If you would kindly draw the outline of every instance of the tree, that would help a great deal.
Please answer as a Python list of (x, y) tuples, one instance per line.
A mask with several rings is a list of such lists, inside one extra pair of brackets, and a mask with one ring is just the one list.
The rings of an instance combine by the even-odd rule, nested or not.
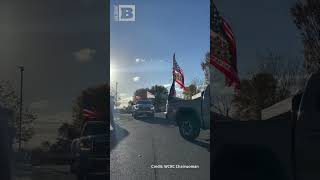
[(210, 68), (210, 54), (208, 51), (205, 55), (205, 57), (204, 57), (202, 62), (201, 63), (202, 70), (204, 71), (205, 78), (205, 82), (207, 85), (210, 84), (210, 71), (214, 68)]
[(114, 104), (116, 108), (120, 106), (121, 104), (121, 98), (118, 94), (117, 96), (117, 100), (116, 98)]
[(190, 85), (186, 87), (186, 89), (183, 93), (186, 99), (192, 99), (192, 95), (193, 96), (197, 94), (201, 92), (200, 91), (196, 85), (194, 84), (190, 84)]
[(104, 84), (105, 85), (100, 85), (93, 87), (88, 88), (82, 91), (82, 92), (76, 99), (74, 103), (72, 117), (73, 115), (73, 123), (72, 125), (76, 128), (81, 129), (82, 126), (86, 119), (84, 118), (83, 114), (83, 110), (84, 108), (88, 108), (97, 112), (97, 119), (103, 120), (105, 121), (109, 120), (108, 115), (109, 117), (109, 110), (108, 108), (110, 104), (110, 90), (108, 85)]
[(131, 113), (133, 104), (134, 102), (130, 100), (129, 102), (128, 100), (128, 104), (126, 108), (125, 109), (126, 113)]
[(48, 141), (44, 141), (41, 143), (41, 147), (40, 147), (42, 151), (46, 151), (45, 152), (49, 151), (51, 147), (51, 143)]
[[(20, 100), (10, 83), (9, 81), (0, 81), (0, 104), (5, 107), (13, 111), (14, 112), (14, 116), (15, 118), (11, 121), (9, 125), (15, 129), (15, 138), (18, 142), (20, 135), (20, 117), (19, 108)], [(24, 105), (25, 108), (23, 109), (22, 114), (22, 130), (21, 141), (26, 142), (30, 140), (34, 134), (33, 123), (36, 118), (37, 120), (37, 118), (36, 114), (29, 109), (28, 106)]]
[(148, 89), (146, 88), (139, 88), (141, 89), (137, 89), (134, 93), (134, 97), (138, 96), (143, 99), (146, 99), (147, 97), (147, 93)]
[(287, 59), (282, 56), (277, 54), (277, 53), (270, 52), (266, 55), (264, 55), (260, 57), (261, 60), (258, 69), (254, 74), (261, 73), (265, 73), (272, 74), (273, 76), (277, 81), (277, 89), (276, 98), (275, 96), (276, 101), (280, 101), (285, 99), (289, 97), (304, 86), (304, 84), (306, 77), (303, 67), (301, 62), (293, 59)]
[(108, 121), (111, 118), (108, 118), (110, 109), (108, 109), (110, 102), (110, 90), (108, 85), (104, 84), (105, 85), (100, 85), (93, 87), (88, 88), (82, 91), (81, 93), (76, 99), (73, 106), (72, 114), (73, 120), (72, 124), (64, 123), (59, 127), (57, 141), (51, 145), (50, 150), (56, 152), (68, 152), (69, 150), (72, 139), (79, 137), (81, 130), (83, 125), (86, 120), (83, 114), (83, 109), (88, 108), (91, 110), (96, 111), (98, 120)]
[(213, 105), (214, 111), (228, 118), (230, 115), (233, 103), (232, 100), (233, 96), (231, 95), (225, 94), (221, 94), (223, 95), (214, 95), (213, 98)]
[(59, 127), (58, 132), (58, 136), (56, 141), (54, 144), (50, 145), (50, 151), (57, 152), (69, 152), (70, 150), (70, 145), (73, 139), (79, 137), (80, 133), (80, 129), (71, 124), (65, 123), (64, 123)]
[(236, 113), (240, 119), (252, 119), (261, 120), (261, 112), (264, 108), (268, 107), (277, 102), (275, 98), (276, 96), (277, 82), (275, 78), (274, 78), (272, 74), (264, 73), (256, 74), (250, 79), (241, 80), (240, 90), (234, 97), (233, 102), (236, 108)]
[(316, 0), (300, 0), (294, 4), (294, 5), (291, 9), (291, 13), (293, 17), (295, 23), (297, 27), (300, 31), (304, 45), (304, 50), (305, 64), (304, 64), (308, 73), (319, 72), (320, 70), (320, 50), (319, 52), (320, 46), (320, 20), (319, 22), (320, 16), (320, 1)]
[(156, 97), (153, 99), (153, 103), (155, 107), (156, 112), (157, 111), (160, 111), (165, 107), (168, 96), (168, 92), (167, 88), (163, 87), (165, 86), (157, 85), (152, 86), (149, 90), (148, 88), (147, 91), (148, 91), (154, 95)]

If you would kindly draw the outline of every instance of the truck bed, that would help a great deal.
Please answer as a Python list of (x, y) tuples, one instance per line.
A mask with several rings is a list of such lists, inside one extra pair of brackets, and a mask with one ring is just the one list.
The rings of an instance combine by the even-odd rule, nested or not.
[(282, 166), (289, 175), (290, 159), (290, 145), (291, 140), (290, 121), (287, 119), (276, 119), (278, 120), (250, 121), (235, 121), (217, 122), (214, 129), (215, 143), (219, 148), (223, 145), (235, 145), (239, 147), (249, 145), (256, 145), (265, 148), (274, 152), (276, 156), (279, 160)]

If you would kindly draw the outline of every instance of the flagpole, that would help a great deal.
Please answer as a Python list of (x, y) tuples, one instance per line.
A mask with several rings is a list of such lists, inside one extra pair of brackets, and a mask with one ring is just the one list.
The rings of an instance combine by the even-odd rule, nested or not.
[(117, 110), (118, 100), (118, 82), (116, 82), (116, 86), (115, 99), (115, 106)]

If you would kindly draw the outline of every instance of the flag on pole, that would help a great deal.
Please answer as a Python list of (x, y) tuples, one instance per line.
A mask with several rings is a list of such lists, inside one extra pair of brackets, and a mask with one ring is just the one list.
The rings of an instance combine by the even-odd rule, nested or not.
[(173, 82), (170, 88), (169, 95), (168, 96), (168, 100), (172, 99), (171, 98), (176, 96), (175, 86), (175, 82), (173, 79)]
[(212, 65), (225, 75), (226, 81), (226, 86), (235, 86), (235, 88), (239, 88), (240, 82), (238, 75), (237, 64), (237, 57), (236, 42), (235, 37), (231, 28), (231, 27), (225, 19), (221, 17), (215, 5), (211, 1), (211, 21), (210, 25), (211, 29), (210, 36), (211, 45), (210, 50), (211, 54), (210, 55), (210, 64)]
[(155, 98), (155, 96), (151, 93), (148, 91), (147, 92), (147, 98)]
[(95, 110), (91, 110), (87, 108), (84, 108), (83, 111), (83, 116), (87, 119), (96, 119), (97, 117), (97, 112)]
[(175, 58), (175, 53), (173, 56), (173, 72), (172, 70), (173, 75), (173, 79), (178, 85), (179, 83), (180, 88), (184, 90), (185, 90), (184, 79), (184, 75), (183, 71), (179, 66)]

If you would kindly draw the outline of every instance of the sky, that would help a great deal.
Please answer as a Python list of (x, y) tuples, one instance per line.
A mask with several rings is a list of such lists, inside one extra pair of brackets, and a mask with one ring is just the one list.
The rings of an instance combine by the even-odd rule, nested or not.
[(57, 128), (64, 122), (70, 122), (72, 118), (71, 114), (73, 101), (85, 88), (105, 83), (109, 81), (109, 34), (108, 30), (109, 20), (108, 6), (107, 1), (79, 0), (32, 0), (28, 1), (20, 0), (13, 1), (9, 0), (2, 0), (0, 6), (0, 80), (8, 80), (19, 93), (19, 83), (20, 79), (19, 74), (18, 65), (22, 65), (25, 67), (24, 76), (24, 104), (37, 114), (38, 118), (34, 123), (36, 134), (33, 140), (29, 142), (29, 146), (38, 144), (42, 141), (49, 139), (53, 141), (57, 133)]
[[(201, 63), (205, 55), (209, 50), (209, 11), (209, 0), (196, 1), (190, 0), (165, 0), (161, 1), (153, 0), (137, 0), (123, 1), (113, 0), (111, 3), (110, 19), (111, 18), (110, 30), (111, 62), (111, 83), (113, 88), (115, 88), (115, 83), (118, 82), (118, 89), (123, 105), (127, 105), (127, 101), (132, 98), (133, 94), (136, 89), (150, 87), (154, 85), (163, 85), (169, 88), (172, 82), (172, 57), (175, 52), (178, 65), (183, 69), (186, 84), (195, 79), (204, 79), (204, 73), (201, 68)], [(136, 8), (136, 20), (133, 22), (122, 22), (113, 20), (113, 6), (118, 4), (134, 4)], [(180, 90), (177, 86), (176, 91)]]
[[(302, 39), (296, 27), (290, 14), (290, 9), (297, 0), (240, 0), (214, 0), (216, 6), (220, 14), (230, 25), (233, 31), (236, 40), (237, 50), (237, 55), (238, 71), (240, 79), (248, 78), (263, 62), (261, 57), (267, 56), (269, 52), (282, 56), (286, 60), (303, 63), (303, 50)], [(221, 73), (217, 73), (214, 84), (216, 94), (234, 94), (234, 89), (225, 86), (224, 78)]]
[(216, 7), (218, 8), (219, 12), (231, 25), (236, 38), (238, 58), (238, 66), (240, 78), (245, 76), (248, 71), (252, 71), (259, 62), (257, 56), (265, 54), (269, 51), (271, 51), (288, 58), (293, 59), (303, 60), (303, 49), (301, 37), (296, 27), (290, 14), (290, 9), (297, 0), (243, 0), (239, 1), (235, 0), (215, 0)]

